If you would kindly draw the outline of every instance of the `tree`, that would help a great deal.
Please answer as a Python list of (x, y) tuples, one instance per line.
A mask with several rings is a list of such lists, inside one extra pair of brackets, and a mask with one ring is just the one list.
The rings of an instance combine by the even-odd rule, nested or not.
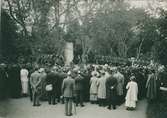
[(9, 13), (6, 13), (2, 8), (1, 17), (1, 35), (2, 33), (1, 40), (1, 52), (3, 59), (0, 61), (4, 61), (4, 60), (8, 62), (8, 61), (11, 62), (17, 62), (17, 57), (18, 55), (17, 50), (18, 52), (17, 47), (18, 33), (15, 31), (17, 31), (17, 27), (15, 22), (12, 20), (8, 14)]

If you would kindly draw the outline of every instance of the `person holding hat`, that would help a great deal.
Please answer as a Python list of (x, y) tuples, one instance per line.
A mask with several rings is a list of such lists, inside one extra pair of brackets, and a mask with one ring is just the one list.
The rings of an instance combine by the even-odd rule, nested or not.
[(66, 74), (68, 74), (67, 78), (64, 79), (62, 85), (62, 90), (63, 96), (65, 100), (65, 115), (68, 116), (72, 116), (72, 103), (74, 92), (75, 85), (75, 81), (72, 77), (71, 75), (71, 71), (70, 71)]
[(40, 85), (42, 80), (40, 79), (42, 79), (37, 67), (35, 68), (35, 72), (32, 73), (30, 77), (30, 83), (32, 88), (33, 100), (33, 106), (40, 106), (39, 102), (40, 94), (40, 89), (41, 89)]
[(127, 91), (126, 98), (125, 96), (126, 102), (125, 100), (125, 105), (127, 108), (125, 109), (130, 110), (134, 110), (136, 107), (136, 103), (138, 99), (137, 97), (138, 95), (138, 86), (136, 82), (133, 80), (135, 80), (135, 76), (131, 76), (130, 79), (130, 80), (127, 85), (126, 87)]

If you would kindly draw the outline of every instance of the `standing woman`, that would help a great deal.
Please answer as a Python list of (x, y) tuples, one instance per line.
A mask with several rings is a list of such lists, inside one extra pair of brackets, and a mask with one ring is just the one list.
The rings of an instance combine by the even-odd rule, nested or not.
[(90, 102), (93, 104), (97, 102), (97, 94), (98, 86), (97, 85), (98, 79), (97, 75), (98, 76), (96, 72), (95, 75), (94, 73), (90, 80)]
[(127, 108), (127, 110), (134, 110), (136, 107), (136, 103), (138, 99), (137, 97), (138, 95), (138, 86), (136, 82), (134, 81), (135, 77), (136, 76), (132, 76), (131, 78), (130, 76), (130, 83), (129, 81), (126, 87), (127, 91), (126, 97), (125, 100), (126, 98), (125, 105)]
[(155, 70), (150, 70), (150, 74), (149, 75), (146, 83), (146, 87), (147, 91), (146, 96), (149, 102), (152, 102), (156, 99), (157, 95), (157, 85), (156, 81)]
[(23, 67), (20, 72), (20, 76), (22, 88), (22, 94), (23, 96), (27, 96), (28, 94), (28, 79), (29, 81), (28, 76), (29, 72), (28, 71), (25, 67)]
[(98, 84), (97, 82), (98, 88), (98, 94), (97, 92), (99, 102), (99, 106), (105, 106), (106, 96), (106, 81), (105, 72), (103, 69), (101, 72), (101, 76), (98, 80)]
[(20, 69), (19, 65), (14, 64), (10, 67), (9, 72), (9, 82), (10, 92), (10, 96), (13, 98), (19, 98), (21, 94), (21, 89), (23, 88), (21, 88), (20, 73)]

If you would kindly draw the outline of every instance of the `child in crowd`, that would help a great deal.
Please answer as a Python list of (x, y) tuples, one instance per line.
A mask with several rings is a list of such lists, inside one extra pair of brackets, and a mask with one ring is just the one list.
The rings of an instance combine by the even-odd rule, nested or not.
[(134, 110), (136, 107), (136, 103), (138, 99), (137, 97), (138, 95), (138, 86), (136, 82), (133, 80), (135, 80), (135, 76), (131, 76), (133, 77), (130, 77), (130, 83), (129, 81), (126, 87), (127, 91), (126, 97), (125, 100), (126, 98), (125, 105), (127, 108), (127, 110)]

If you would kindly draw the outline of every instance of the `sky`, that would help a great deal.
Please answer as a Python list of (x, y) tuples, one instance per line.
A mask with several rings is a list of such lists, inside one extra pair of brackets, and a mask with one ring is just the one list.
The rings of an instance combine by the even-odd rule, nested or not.
[(145, 8), (145, 9), (149, 7), (150, 5), (154, 7), (154, 8), (161, 7), (165, 9), (167, 9), (167, 0), (125, 0), (125, 1), (130, 3), (133, 7), (144, 8)]

